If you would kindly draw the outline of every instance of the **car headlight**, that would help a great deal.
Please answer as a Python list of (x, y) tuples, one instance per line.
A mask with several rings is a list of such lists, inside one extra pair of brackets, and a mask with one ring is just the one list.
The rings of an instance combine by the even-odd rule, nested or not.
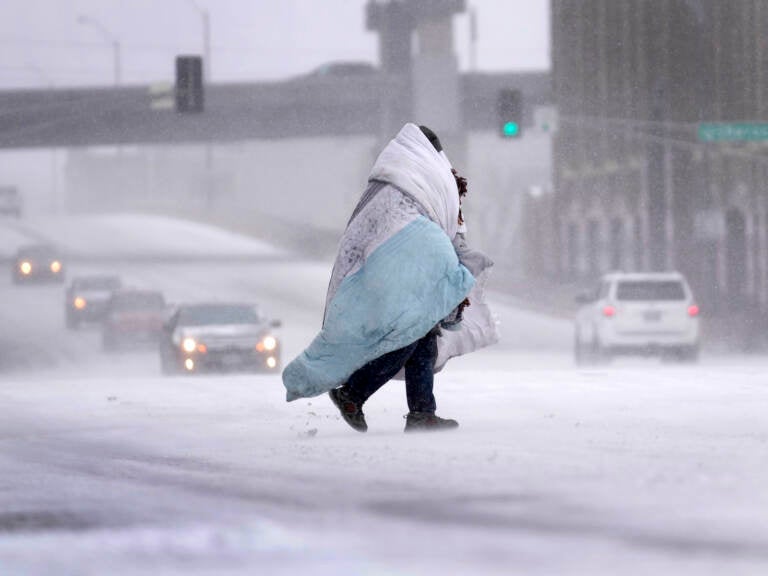
[(182, 348), (185, 352), (192, 353), (197, 349), (197, 342), (193, 338), (189, 337), (184, 339), (182, 342)]
[(24, 261), (20, 263), (19, 268), (22, 274), (27, 275), (31, 273), (32, 269), (32, 265), (29, 261)]
[(53, 261), (50, 265), (50, 270), (54, 273), (58, 273), (60, 272), (62, 267), (61, 262), (57, 261)]
[(277, 340), (272, 336), (267, 336), (261, 340), (256, 346), (257, 351), (261, 352), (265, 351), (271, 351), (275, 349), (277, 345)]
[(76, 309), (81, 310), (85, 308), (87, 304), (87, 302), (84, 298), (80, 297), (76, 297), (74, 300), (73, 304)]

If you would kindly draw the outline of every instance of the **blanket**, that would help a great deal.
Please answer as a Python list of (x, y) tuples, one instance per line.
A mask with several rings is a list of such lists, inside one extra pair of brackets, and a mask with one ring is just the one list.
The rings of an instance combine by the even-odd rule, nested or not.
[[(315, 396), (341, 385), (359, 368), (382, 355), (406, 346), (423, 337), (464, 300), (477, 285), (476, 277), (458, 258), (462, 251), (454, 242), (458, 236), (458, 192), (449, 161), (443, 153), (438, 153), (416, 125), (407, 124), (382, 152), (373, 167), (367, 189), (354, 212), (341, 239), (329, 286), (322, 329), (307, 348), (285, 367), (283, 378), (288, 401)], [(484, 303), (479, 300), (470, 307), (461, 330), (438, 339), (437, 370), (451, 357), (495, 341), (495, 327)], [(489, 263), (471, 256), (468, 261), (482, 279)]]

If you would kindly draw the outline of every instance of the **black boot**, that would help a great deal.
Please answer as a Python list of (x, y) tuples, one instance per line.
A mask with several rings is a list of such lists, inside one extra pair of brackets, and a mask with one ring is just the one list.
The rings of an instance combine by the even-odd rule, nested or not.
[(405, 432), (436, 431), (448, 430), (458, 428), (459, 424), (456, 420), (442, 418), (437, 416), (433, 413), (425, 412), (409, 412), (406, 416)]
[(340, 411), (342, 418), (355, 430), (359, 432), (367, 432), (368, 429), (364, 414), (362, 411), (362, 405), (350, 399), (343, 388), (337, 388), (329, 391), (329, 396), (334, 404)]

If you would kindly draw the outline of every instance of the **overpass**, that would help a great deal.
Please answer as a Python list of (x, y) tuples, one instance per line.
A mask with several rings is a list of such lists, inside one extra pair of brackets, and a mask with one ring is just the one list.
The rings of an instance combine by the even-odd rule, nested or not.
[[(280, 82), (239, 84), (207, 84), (205, 112), (198, 114), (179, 114), (166, 106), (172, 94), (159, 92), (151, 86), (45, 90), (17, 90), (0, 92), (0, 149), (95, 146), (100, 145), (220, 142), (314, 136), (360, 134), (381, 135), (389, 123), (385, 118), (393, 100), (398, 100), (407, 89), (400, 75), (376, 72), (357, 76), (305, 76)], [(496, 97), (501, 87), (514, 87), (522, 90), (529, 111), (535, 105), (550, 104), (552, 100), (549, 74), (545, 72), (530, 73), (462, 74), (459, 80), (459, 97), (463, 131), (468, 132), (495, 128)]]

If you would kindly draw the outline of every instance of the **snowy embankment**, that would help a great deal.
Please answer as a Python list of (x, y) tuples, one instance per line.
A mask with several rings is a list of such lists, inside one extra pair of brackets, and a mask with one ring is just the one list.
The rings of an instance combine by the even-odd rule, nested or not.
[(113, 214), (109, 215), (86, 215), (59, 217), (37, 217), (3, 230), (4, 250), (12, 253), (21, 245), (34, 241), (47, 241), (72, 257), (95, 259), (102, 257), (128, 258), (253, 257), (276, 257), (282, 255), (282, 251), (267, 243), (208, 225), (160, 216), (137, 214)]
[(8, 219), (3, 219), (0, 223), (0, 260), (12, 258), (20, 247), (40, 240), (27, 231), (15, 221), (11, 221)]

